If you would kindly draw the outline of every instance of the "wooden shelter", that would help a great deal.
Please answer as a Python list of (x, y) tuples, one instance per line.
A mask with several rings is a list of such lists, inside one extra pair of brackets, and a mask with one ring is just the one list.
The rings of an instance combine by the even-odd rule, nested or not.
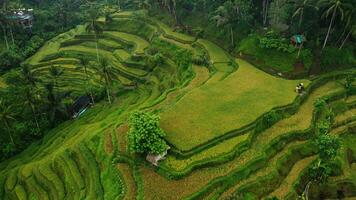
[(32, 28), (33, 24), (33, 9), (28, 9), (22, 8), (20, 9), (12, 10), (9, 12), (7, 14), (6, 18), (10, 21), (11, 21), (15, 24), (17, 24), (23, 27), (24, 28)]

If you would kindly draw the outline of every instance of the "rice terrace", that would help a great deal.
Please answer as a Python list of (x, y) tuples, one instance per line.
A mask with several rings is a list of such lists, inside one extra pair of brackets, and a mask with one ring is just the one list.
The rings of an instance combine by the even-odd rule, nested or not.
[(351, 0), (306, 0), (302, 1), (274, 0), (223, 0), (219, 1), (205, 0), (130, 1), (72, 0), (38, 1), (24, 0), (8, 1), (0, 1), (1, 46), (0, 54), (0, 199), (28, 200), (97, 199), (153, 200), (204, 199), (270, 200), (283, 199), (356, 199), (356, 65), (355, 2)]

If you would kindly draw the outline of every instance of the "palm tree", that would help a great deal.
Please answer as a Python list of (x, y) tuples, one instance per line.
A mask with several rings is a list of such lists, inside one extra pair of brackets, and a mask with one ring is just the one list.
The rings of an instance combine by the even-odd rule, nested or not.
[(97, 20), (97, 19), (100, 15), (100, 9), (98, 10), (93, 7), (89, 9), (87, 13), (88, 15), (89, 20), (88, 24), (89, 23), (86, 27), (86, 32), (90, 33), (93, 32), (95, 37), (96, 51), (97, 56), (97, 60), (99, 63), (99, 59), (98, 42), (98, 35), (102, 33), (103, 32), (103, 28), (101, 24)]
[(262, 12), (263, 26), (266, 26), (267, 22), (267, 19), (269, 7), (269, 0), (263, 0), (262, 3)]
[(324, 49), (326, 45), (334, 22), (337, 14), (338, 12), (341, 16), (341, 21), (344, 17), (344, 7), (349, 7), (350, 5), (346, 3), (343, 2), (343, 0), (320, 0), (319, 3), (322, 7), (326, 7), (326, 9), (322, 17), (328, 18), (331, 14), (331, 17), (328, 29), (323, 45), (322, 50)]
[(51, 82), (47, 84), (46, 83), (45, 88), (47, 92), (47, 109), (50, 121), (52, 124), (53, 126), (56, 115), (59, 114), (66, 115), (66, 108), (62, 102), (62, 101), (67, 94), (66, 93), (60, 94), (56, 94), (54, 91), (54, 86), (53, 82)]
[(90, 62), (90, 60), (86, 57), (81, 57), (79, 60), (79, 64), (77, 68), (78, 70), (83, 69), (84, 73), (86, 77), (86, 85), (85, 83), (86, 89), (86, 93), (89, 93), (92, 101), (94, 104), (94, 97), (92, 91), (90, 91), (89, 92), (88, 87), (90, 80), (90, 78), (88, 73), (88, 69)]
[(299, 16), (298, 28), (301, 29), (302, 21), (303, 21), (304, 13), (307, 8), (312, 8), (317, 9), (317, 7), (313, 5), (310, 1), (311, 0), (294, 0), (294, 5), (295, 3), (296, 8), (292, 16), (292, 18)]
[(99, 66), (94, 67), (100, 76), (104, 81), (107, 97), (110, 104), (112, 103), (111, 98), (111, 94), (110, 90), (113, 80), (117, 78), (117, 72), (115, 68), (111, 65), (110, 65), (106, 59), (100, 59), (100, 61)]
[(21, 73), (22, 75), (25, 80), (26, 83), (30, 85), (34, 88), (38, 87), (37, 86), (37, 83), (40, 82), (40, 81), (32, 70), (30, 65), (26, 64), (24, 64), (23, 66), (22, 64)]
[[(346, 17), (346, 21), (344, 26), (344, 30), (339, 39), (337, 43), (342, 40), (341, 46), (340, 44), (339, 50), (340, 48), (341, 50), (348, 39), (351, 35), (356, 33), (356, 29), (355, 20), (354, 20), (356, 16), (355, 14), (356, 14), (354, 7), (353, 7), (347, 11), (345, 15)], [(344, 38), (343, 40), (342, 41), (343, 36)], [(345, 38), (344, 36), (346, 34)]]
[(7, 36), (6, 25), (6, 17), (5, 12), (2, 8), (0, 11), (0, 25), (2, 29), (5, 43), (7, 49), (9, 49), (9, 45)]
[(217, 14), (211, 19), (215, 20), (218, 27), (220, 26), (224, 26), (230, 29), (231, 45), (234, 46), (234, 42), (233, 25), (237, 20), (237, 13), (239, 9), (238, 9), (237, 5), (235, 5), (230, 1), (226, 1), (223, 5), (218, 7), (215, 12)]
[(64, 73), (60, 66), (54, 65), (52, 65), (49, 69), (49, 73), (52, 78), (53, 78), (54, 85), (57, 89), (58, 87), (58, 78)]
[(26, 86), (25, 87), (23, 92), (25, 96), (25, 101), (24, 103), (28, 105), (31, 109), (32, 114), (35, 121), (36, 126), (39, 134), (41, 131), (38, 121), (36, 105), (36, 103), (38, 100), (37, 91), (34, 91), (32, 87)]
[(12, 132), (10, 125), (11, 120), (12, 121), (15, 121), (14, 114), (12, 110), (12, 106), (10, 106), (4, 103), (4, 101), (0, 100), (0, 121), (4, 124), (6, 129), (7, 129), (8, 134), (12, 144), (15, 145), (15, 143), (11, 132)]

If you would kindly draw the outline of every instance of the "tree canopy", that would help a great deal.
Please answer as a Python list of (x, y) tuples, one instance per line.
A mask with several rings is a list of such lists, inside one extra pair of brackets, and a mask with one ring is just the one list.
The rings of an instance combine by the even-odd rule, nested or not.
[(136, 111), (129, 117), (130, 129), (128, 135), (129, 147), (130, 151), (136, 153), (146, 153), (159, 154), (167, 150), (168, 145), (166, 143), (164, 139), (163, 139), (165, 135), (164, 131), (160, 128), (159, 123), (159, 116), (150, 113), (146, 113), (141, 111)]

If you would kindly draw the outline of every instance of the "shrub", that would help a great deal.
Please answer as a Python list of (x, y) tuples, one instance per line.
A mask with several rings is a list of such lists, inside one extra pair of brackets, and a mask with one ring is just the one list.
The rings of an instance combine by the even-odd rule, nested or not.
[(337, 150), (338, 150), (340, 146), (340, 142), (339, 139), (333, 136), (331, 136), (327, 134), (320, 134), (317, 139), (317, 143), (319, 151), (319, 158), (320, 156), (321, 160), (326, 161), (334, 160), (337, 154)]
[(355, 66), (356, 62), (356, 60), (353, 53), (353, 49), (351, 48), (345, 48), (340, 50), (334, 47), (326, 47), (321, 56), (321, 65), (323, 70), (328, 71), (329, 71), (336, 68), (345, 67), (351, 67)]
[(168, 145), (166, 143), (163, 138), (165, 135), (164, 131), (159, 127), (159, 117), (156, 115), (143, 112), (139, 111), (135, 111), (129, 118), (130, 128), (128, 135), (129, 147), (130, 151), (134, 153), (150, 153), (159, 154), (163, 152), (167, 149)]
[(6, 71), (12, 68), (13, 67), (19, 66), (20, 62), (22, 62), (23, 59), (21, 54), (17, 53), (19, 52), (16, 48), (12, 48), (7, 50), (6, 50), (1, 53), (0, 56), (0, 72), (2, 71)]
[(276, 111), (272, 110), (264, 115), (263, 116), (259, 123), (257, 124), (256, 128), (256, 132), (259, 132), (264, 130), (270, 127), (279, 120), (282, 116), (278, 113)]
[(272, 49), (276, 49), (279, 51), (291, 53), (295, 52), (296, 49), (295, 48), (293, 45), (289, 44), (288, 40), (285, 38), (280, 37), (279, 35), (272, 31), (268, 31), (265, 36), (259, 38), (259, 45), (261, 48)]
[(325, 100), (326, 99), (320, 98), (319, 98), (315, 101), (314, 105), (317, 111), (319, 111), (327, 105), (327, 104)]

